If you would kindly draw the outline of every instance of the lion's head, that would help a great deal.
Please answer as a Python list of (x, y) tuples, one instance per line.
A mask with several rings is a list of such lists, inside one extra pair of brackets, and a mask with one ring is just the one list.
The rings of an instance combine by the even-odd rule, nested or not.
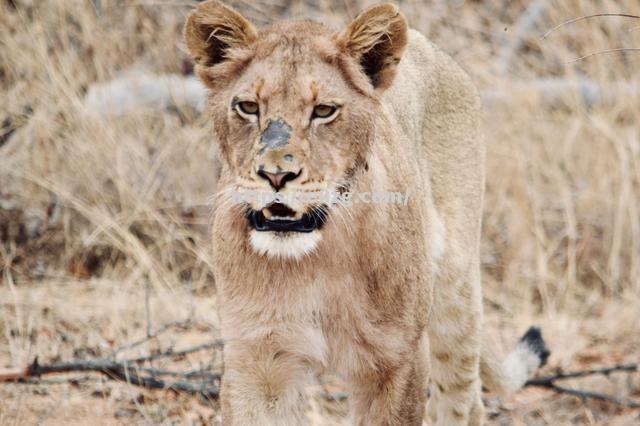
[(382, 113), (379, 95), (392, 84), (397, 65), (407, 44), (407, 23), (396, 6), (385, 4), (373, 7), (360, 14), (344, 31), (336, 32), (315, 22), (285, 22), (258, 30), (236, 11), (215, 1), (201, 3), (188, 17), (185, 30), (187, 46), (196, 63), (197, 73), (210, 90), (210, 107), (215, 135), (223, 167), (220, 181), (222, 198), (234, 200), (228, 204), (223, 203), (217, 208), (232, 208), (235, 214), (246, 215), (251, 244), (255, 250), (273, 257), (299, 257), (315, 248), (321, 237), (321, 230), (332, 210), (327, 195), (345, 193), (366, 170), (377, 119)]

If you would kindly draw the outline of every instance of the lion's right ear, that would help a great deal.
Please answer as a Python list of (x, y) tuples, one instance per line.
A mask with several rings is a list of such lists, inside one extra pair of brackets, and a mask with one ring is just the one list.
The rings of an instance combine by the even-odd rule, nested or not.
[(384, 89), (390, 86), (395, 76), (396, 69), (408, 42), (408, 25), (405, 18), (396, 5), (384, 3), (370, 8), (358, 15), (350, 25), (340, 34), (338, 39), (340, 47), (359, 62), (362, 70), (368, 77), (373, 87), (377, 89)]
[(210, 67), (224, 61), (228, 56), (229, 49), (245, 47), (257, 39), (257, 32), (254, 26), (235, 10), (214, 0), (210, 0), (199, 4), (195, 10), (189, 13), (185, 26), (184, 35), (189, 52), (196, 63), (201, 66)]

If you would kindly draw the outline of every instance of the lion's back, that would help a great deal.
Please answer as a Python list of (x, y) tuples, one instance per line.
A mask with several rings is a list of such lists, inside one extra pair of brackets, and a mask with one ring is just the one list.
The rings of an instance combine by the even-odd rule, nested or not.
[(431, 43), (419, 32), (411, 30), (409, 36), (409, 45), (398, 68), (396, 80), (383, 99), (390, 105), (396, 120), (401, 126), (412, 146), (409, 148), (421, 162), (422, 167), (428, 170), (431, 190), (435, 206), (445, 221), (449, 222), (447, 228), (461, 230), (459, 244), (477, 244), (479, 236), (484, 180), (485, 147), (482, 132), (480, 100), (476, 89), (467, 73), (449, 56)]

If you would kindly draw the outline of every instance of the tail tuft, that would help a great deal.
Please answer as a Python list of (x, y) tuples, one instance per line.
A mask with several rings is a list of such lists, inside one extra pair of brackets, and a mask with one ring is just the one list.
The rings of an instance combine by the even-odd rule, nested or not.
[(484, 386), (493, 392), (504, 395), (510, 394), (521, 388), (529, 379), (533, 377), (537, 370), (547, 362), (550, 352), (543, 339), (540, 328), (533, 326), (522, 336), (514, 348), (501, 363), (497, 360), (490, 345), (484, 345), (480, 366), (480, 374)]
[(531, 352), (537, 355), (540, 361), (539, 368), (545, 365), (549, 357), (551, 352), (547, 347), (542, 335), (540, 328), (535, 326), (531, 326), (527, 331), (521, 338), (520, 341), (522, 344), (526, 344)]

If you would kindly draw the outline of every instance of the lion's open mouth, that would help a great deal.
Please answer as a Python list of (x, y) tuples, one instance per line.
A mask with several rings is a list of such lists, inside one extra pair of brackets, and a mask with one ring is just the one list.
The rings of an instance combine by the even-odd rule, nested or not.
[(325, 223), (327, 216), (326, 207), (316, 207), (298, 218), (296, 212), (285, 205), (280, 203), (275, 203), (265, 208), (269, 210), (270, 216), (268, 219), (263, 212), (250, 209), (247, 210), (247, 216), (250, 226), (257, 231), (263, 232), (267, 231), (284, 232), (301, 232), (308, 233), (321, 228)]

